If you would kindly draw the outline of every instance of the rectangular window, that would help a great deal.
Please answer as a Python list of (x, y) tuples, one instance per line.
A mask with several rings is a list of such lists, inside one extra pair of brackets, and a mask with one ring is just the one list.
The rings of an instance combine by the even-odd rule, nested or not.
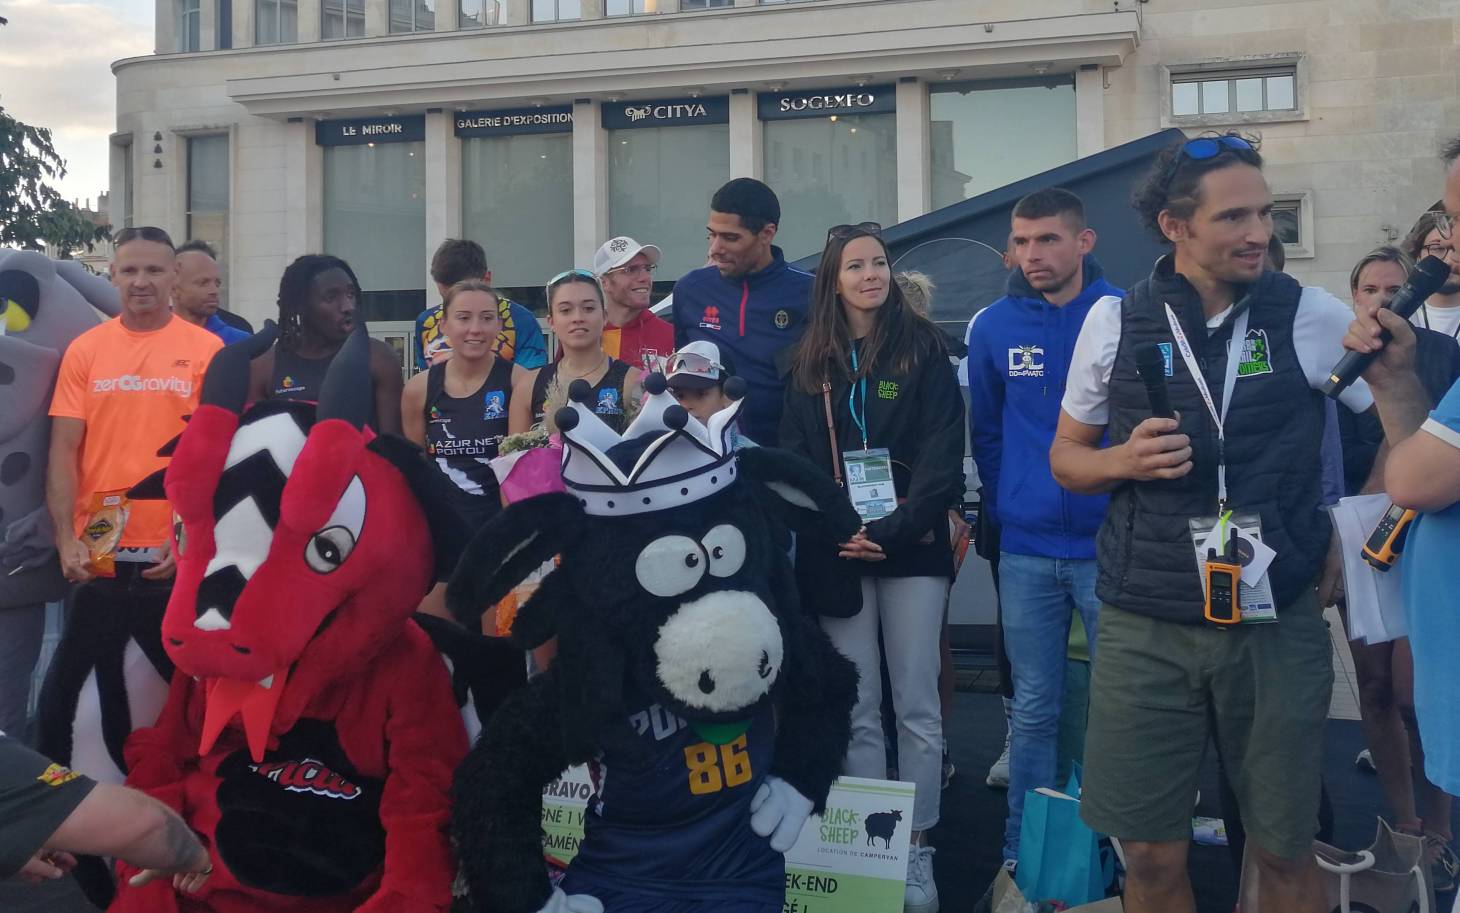
[(389, 32), (394, 33), (403, 33), (434, 30), (435, 25), (434, 15), (436, 0), (389, 0)]
[(564, 21), (580, 19), (582, 15), (581, 0), (532, 0), (532, 22)]
[(232, 0), (218, 0), (216, 30), (217, 41), (215, 47), (219, 49), (232, 49)]
[(897, 222), (896, 114), (846, 115), (804, 119), (767, 121), (762, 125), (765, 144), (764, 176), (766, 183), (775, 188), (785, 212), (796, 215), (777, 231), (777, 241), (791, 261), (821, 251), (829, 226), (873, 221), (889, 226)]
[(1311, 258), (1315, 255), (1315, 240), (1313, 236), (1313, 214), (1310, 194), (1305, 191), (1295, 192), (1275, 192), (1272, 214), (1274, 235), (1283, 243), (1288, 259)]
[(178, 38), (180, 52), (198, 52), (201, 48), (201, 12), (200, 8), (201, 0), (180, 0), (180, 24)]
[[(462, 226), (465, 237), (479, 242), (486, 250), (494, 284), (502, 288), (541, 287), (550, 277), (573, 265), (573, 157), (571, 132), (472, 138), (462, 139)], [(533, 295), (513, 293), (514, 300), (531, 299)]]
[(119, 147), (122, 159), (123, 227), (134, 227), (134, 209), (133, 146), (130, 142), (125, 145)]
[(457, 0), (459, 7), (458, 27), (463, 29), (480, 27), (499, 24), (500, 18), (500, 0)]
[(186, 238), (206, 241), (220, 251), (220, 256), (226, 245), (230, 190), (229, 167), (229, 138), (227, 134), (187, 137), (187, 197)]
[(365, 320), (413, 320), (424, 306), (427, 262), (425, 216), (424, 145), (423, 141), (324, 147), (323, 152), (324, 201), (324, 251), (349, 261), (361, 284)]
[(321, 34), (324, 39), (333, 39), (363, 37), (365, 33), (365, 0), (322, 0), (322, 23)]
[(694, 10), (703, 10), (719, 8), (728, 8), (734, 6), (734, 0), (681, 0), (681, 10), (687, 11)]
[[(930, 96), (930, 145), (932, 204), (937, 209), (1073, 161), (1077, 156), (1075, 94), (1072, 76), (1043, 79), (933, 85)], [(989, 142), (992, 136), (1000, 136), (1000, 142)]]
[(657, 244), (664, 254), (657, 274), (675, 278), (704, 265), (708, 247), (705, 231), (707, 211), (706, 196), (729, 179), (729, 125), (707, 125), (610, 130), (608, 171), (609, 231), (611, 236), (628, 235), (643, 243)]
[(1293, 112), (1297, 111), (1296, 86), (1297, 62), (1273, 66), (1221, 69), (1206, 69), (1171, 73), (1171, 117), (1199, 119), (1212, 122), (1231, 122), (1221, 115), (1248, 115), (1241, 120), (1248, 120), (1255, 114)]
[(255, 0), (256, 26), (256, 44), (263, 45), (290, 43), (298, 42), (297, 18), (298, 6), (297, 0)]
[[(660, 12), (660, 0), (606, 0), (605, 7), (605, 15), (613, 16), (656, 14)], [(685, 9), (692, 8), (686, 6)]]

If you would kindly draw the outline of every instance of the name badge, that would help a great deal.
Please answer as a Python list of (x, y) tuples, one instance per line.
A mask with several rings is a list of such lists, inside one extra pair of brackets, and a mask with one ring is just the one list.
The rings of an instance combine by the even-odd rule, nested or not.
[(892, 471), (892, 463), (889, 450), (885, 448), (875, 448), (867, 450), (845, 451), (842, 456), (846, 471), (847, 489), (852, 505), (864, 521), (876, 520), (891, 514), (897, 507)]

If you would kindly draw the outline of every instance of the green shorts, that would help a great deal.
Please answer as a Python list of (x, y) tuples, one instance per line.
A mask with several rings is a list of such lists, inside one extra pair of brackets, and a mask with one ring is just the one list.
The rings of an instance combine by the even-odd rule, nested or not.
[(1273, 855), (1292, 860), (1309, 853), (1317, 828), (1324, 727), (1334, 680), (1328, 629), (1313, 593), (1308, 593), (1280, 612), (1278, 623), (1241, 625), (1229, 630), (1210, 625), (1181, 625), (1102, 605), (1098, 633), (1099, 652), (1093, 668), (1081, 807), (1084, 820), (1096, 831), (1130, 841), (1157, 842), (1189, 840), (1199, 772), (1209, 737), (1213, 735), (1234, 787), (1249, 840)]

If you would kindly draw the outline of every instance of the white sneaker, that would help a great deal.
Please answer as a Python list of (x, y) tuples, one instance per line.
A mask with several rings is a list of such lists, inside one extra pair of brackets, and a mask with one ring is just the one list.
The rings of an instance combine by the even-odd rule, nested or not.
[(1001, 755), (989, 769), (986, 779), (986, 785), (991, 788), (998, 789), (1008, 789), (1010, 776), (1010, 736), (1006, 731), (1006, 737)]
[(905, 913), (939, 913), (939, 899), (934, 879), (932, 859), (936, 849), (926, 846), (911, 846), (909, 852), (907, 878), (905, 890)]

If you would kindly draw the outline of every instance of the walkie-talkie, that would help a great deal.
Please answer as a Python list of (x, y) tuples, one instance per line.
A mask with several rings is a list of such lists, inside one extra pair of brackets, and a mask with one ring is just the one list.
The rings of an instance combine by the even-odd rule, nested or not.
[(1241, 567), (1237, 552), (1235, 529), (1228, 537), (1222, 555), (1212, 548), (1208, 548), (1204, 569), (1206, 588), (1205, 618), (1212, 623), (1225, 626), (1241, 623), (1240, 596)]
[(1392, 568), (1403, 551), (1409, 530), (1416, 515), (1415, 511), (1392, 504), (1383, 515), (1363, 546), (1361, 553), (1365, 561), (1377, 571), (1386, 572)]

